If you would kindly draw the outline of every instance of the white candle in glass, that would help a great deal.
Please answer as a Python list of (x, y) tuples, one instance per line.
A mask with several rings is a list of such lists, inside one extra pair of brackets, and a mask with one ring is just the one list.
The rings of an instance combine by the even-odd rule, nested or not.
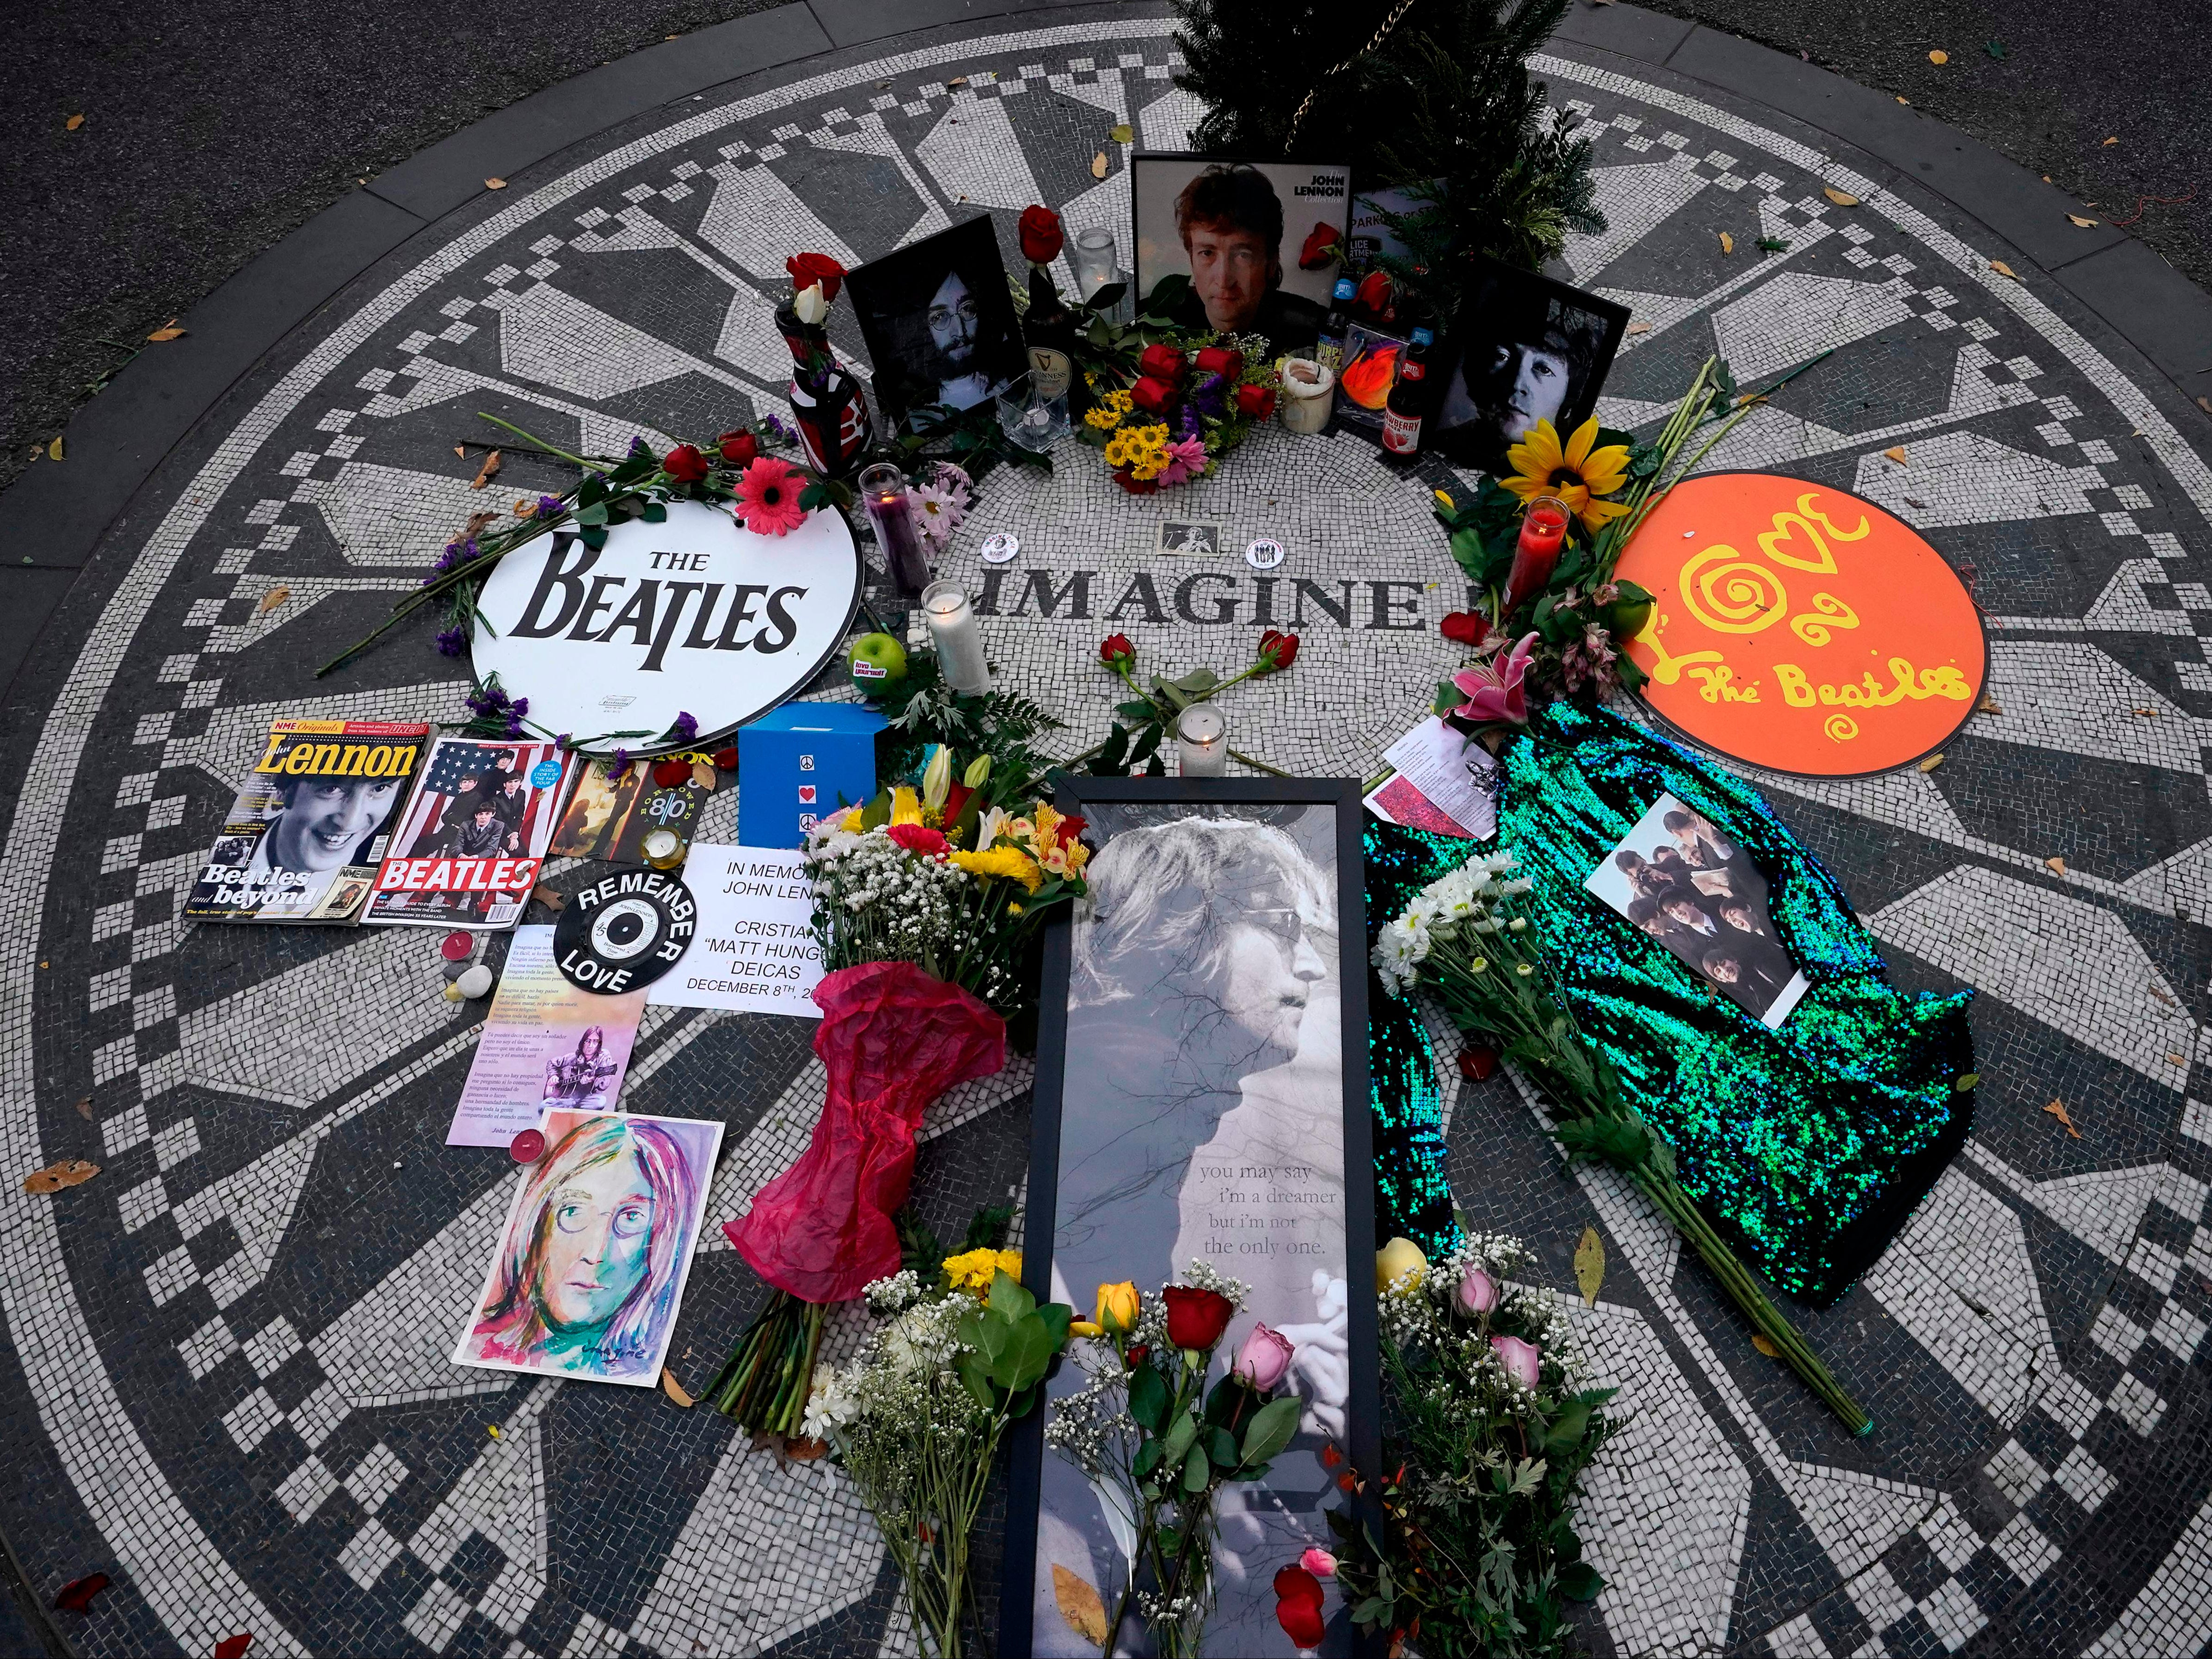
[(1180, 775), (1186, 777), (1225, 776), (1228, 757), (1225, 722), (1221, 714), (1209, 704), (1200, 703), (1185, 709), (1177, 720), (1176, 732), (1181, 762)]
[(991, 678), (977, 618), (966, 591), (956, 581), (933, 582), (921, 595), (921, 608), (939, 657), (940, 672), (945, 684), (957, 693), (981, 694), (991, 690)]

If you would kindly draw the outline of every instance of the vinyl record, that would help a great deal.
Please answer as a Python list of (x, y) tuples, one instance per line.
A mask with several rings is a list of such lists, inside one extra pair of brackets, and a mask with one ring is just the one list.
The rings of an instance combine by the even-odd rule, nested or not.
[(642, 988), (659, 978), (683, 957), (693, 936), (696, 915), (696, 902), (679, 878), (654, 869), (618, 870), (572, 896), (554, 927), (554, 948), (557, 969), (572, 984), (593, 994), (617, 994)]

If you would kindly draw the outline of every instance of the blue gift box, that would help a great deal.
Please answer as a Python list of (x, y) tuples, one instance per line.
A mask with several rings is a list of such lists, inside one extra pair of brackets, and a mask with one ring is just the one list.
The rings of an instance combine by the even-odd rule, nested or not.
[(851, 703), (790, 702), (738, 730), (738, 841), (744, 846), (797, 848), (814, 823), (845, 805), (865, 804), (877, 791), (873, 737), (887, 724), (883, 714)]

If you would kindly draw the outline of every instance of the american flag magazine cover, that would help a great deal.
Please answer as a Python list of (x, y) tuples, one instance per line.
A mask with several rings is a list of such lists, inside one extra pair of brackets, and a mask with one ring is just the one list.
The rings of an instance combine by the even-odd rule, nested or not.
[(381, 868), (367, 922), (498, 930), (514, 927), (526, 906), (553, 830), (568, 770), (557, 742), (469, 738), (445, 736), (435, 740), (423, 769), (422, 781)]

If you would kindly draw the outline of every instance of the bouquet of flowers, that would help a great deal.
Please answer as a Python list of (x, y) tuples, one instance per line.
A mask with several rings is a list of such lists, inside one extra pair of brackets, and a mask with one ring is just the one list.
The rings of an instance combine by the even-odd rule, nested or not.
[(1338, 1552), (1310, 1551), (1277, 1574), (1278, 1620), (1302, 1648), (1320, 1643), (1322, 1577), (1334, 1577), (1354, 1621), (1417, 1643), (1429, 1659), (1510, 1659), (1568, 1651), (1562, 1601), (1589, 1601), (1603, 1583), (1585, 1560), (1570, 1511), (1583, 1472), (1617, 1425), (1601, 1410), (1616, 1390), (1581, 1389), (1583, 1363), (1570, 1344), (1553, 1297), (1510, 1282), (1528, 1253), (1510, 1237), (1468, 1236), (1442, 1261), (1431, 1265), (1408, 1239), (1394, 1239), (1377, 1257), (1384, 1380), (1392, 1427), (1383, 1459), (1395, 1472), (1374, 1483), (1381, 1512), (1381, 1534), (1347, 1513), (1330, 1512)]
[(1281, 385), (1264, 337), (1184, 333), (1170, 329), (1144, 348), (1136, 362), (1134, 379), (1123, 389), (1103, 389), (1097, 369), (1085, 372), (1099, 399), (1084, 416), (1079, 439), (1103, 451), (1115, 483), (1131, 495), (1145, 495), (1212, 473), (1218, 460), (1273, 413)]
[(1623, 1098), (1617, 1073), (1556, 994), (1528, 921), (1515, 912), (1514, 899), (1531, 884), (1513, 875), (1512, 854), (1500, 853), (1475, 858), (1425, 888), (1377, 936), (1372, 960), (1388, 991), (1401, 998), (1419, 985), (1432, 988), (1455, 1027), (1492, 1045), (1525, 1070), (1549, 1097), (1558, 1117), (1553, 1132), (1571, 1157), (1601, 1158), (1626, 1175), (1690, 1243), (1778, 1356), (1792, 1366), (1856, 1436), (1870, 1431), (1872, 1422), (1771, 1301), (1676, 1181), (1672, 1148)]
[(918, 790), (905, 785), (825, 818), (809, 836), (806, 849), (816, 886), (814, 925), (827, 970), (813, 997), (824, 1013), (812, 1045), (829, 1074), (826, 1103), (805, 1153), (757, 1194), (746, 1216), (724, 1224), (726, 1236), (754, 1269), (781, 1292), (739, 1338), (715, 1403), (757, 1433), (796, 1433), (818, 1342), (823, 1309), (897, 1271), (901, 1254), (894, 1216), (908, 1195), (921, 1115), (930, 1103), (957, 1084), (995, 1073), (1004, 1065), (1006, 1013), (1027, 998), (1018, 963), (1048, 916), (1084, 893), (1082, 822), (1035, 799), (1015, 812), (980, 804), (988, 757), (952, 783), (952, 750), (939, 746)]
[(1184, 1283), (1143, 1297), (1131, 1282), (1099, 1285), (1094, 1317), (1070, 1328), (1090, 1342), (1075, 1357), (1087, 1380), (1079, 1389), (1055, 1402), (1047, 1443), (1082, 1469), (1108, 1506), (1109, 1522), (1128, 1550), (1131, 1569), (1109, 1614), (1098, 1589), (1055, 1565), (1055, 1601), (1070, 1627), (1099, 1644), (1103, 1659), (1112, 1659), (1133, 1609), (1161, 1656), (1196, 1655), (1212, 1602), (1216, 1494), (1228, 1482), (1260, 1479), (1297, 1431), (1303, 1402), (1295, 1393), (1275, 1396), (1294, 1357), (1291, 1341), (1263, 1324), (1255, 1325), (1223, 1376), (1208, 1386), (1215, 1352), (1249, 1289), (1194, 1259)]
[(951, 1258), (927, 1277), (909, 1267), (866, 1285), (870, 1310), (884, 1320), (849, 1364), (816, 1377), (805, 1405), (804, 1430), (828, 1445), (869, 1506), (896, 1564), (915, 1630), (934, 1659), (958, 1659), (974, 1613), (969, 1551), (974, 1525), (1006, 1427), (1034, 1407), (1045, 1372), (1067, 1340), (1073, 1310), (1060, 1304), (1039, 1304), (1018, 1283), (1019, 1254), (984, 1248)]

